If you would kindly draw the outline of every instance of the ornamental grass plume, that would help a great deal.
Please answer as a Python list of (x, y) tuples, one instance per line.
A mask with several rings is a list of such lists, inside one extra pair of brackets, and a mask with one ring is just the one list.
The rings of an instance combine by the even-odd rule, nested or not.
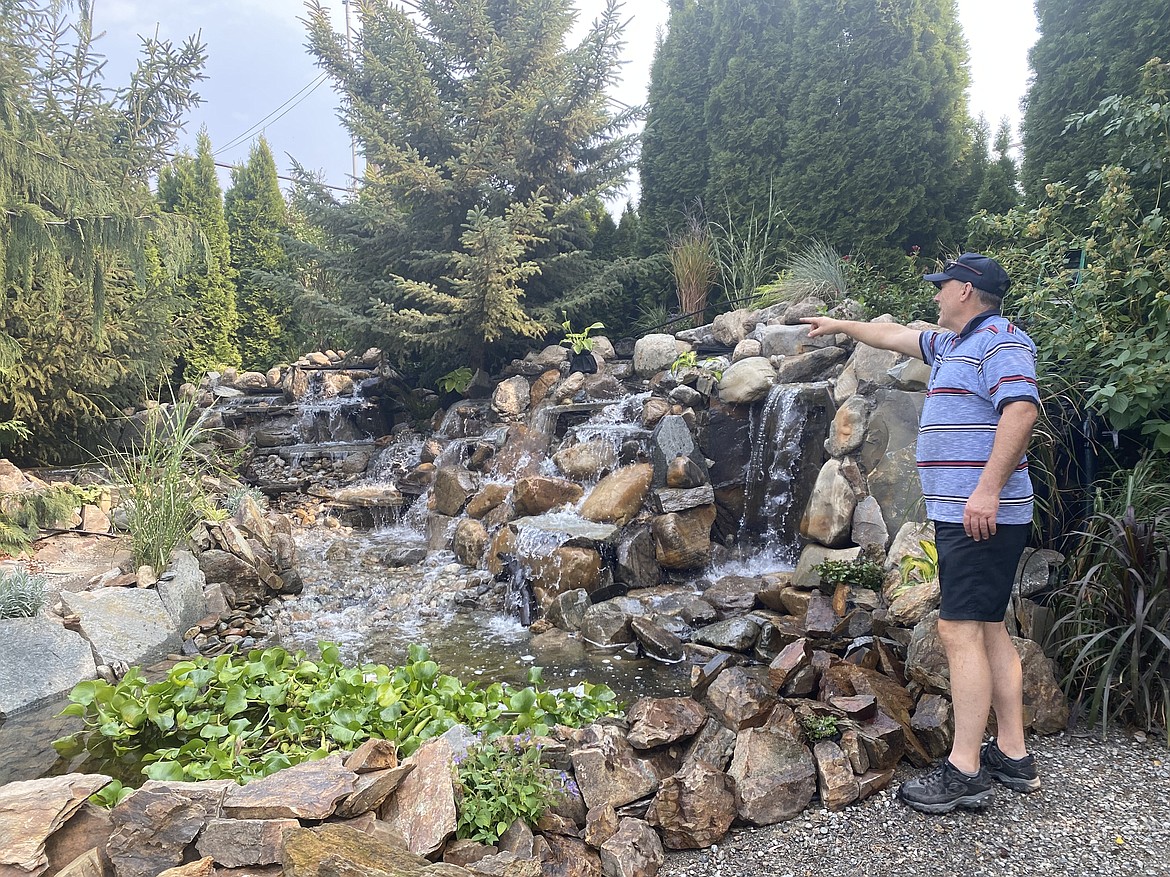
[(687, 218), (683, 231), (672, 239), (668, 253), (676, 284), (678, 299), (683, 315), (701, 315), (706, 308), (709, 294), (715, 279), (717, 266), (713, 241), (708, 226), (692, 213)]

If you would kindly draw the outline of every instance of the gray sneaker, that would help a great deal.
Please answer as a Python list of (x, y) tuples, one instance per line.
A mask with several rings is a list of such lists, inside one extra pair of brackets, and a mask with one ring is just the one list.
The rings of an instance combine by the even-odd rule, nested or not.
[(991, 738), (981, 749), (980, 757), (981, 767), (996, 781), (1014, 791), (1026, 794), (1040, 790), (1041, 784), (1033, 755), (1029, 753), (1020, 759), (1012, 759), (1003, 754), (997, 744), (995, 738)]
[(929, 814), (946, 814), (960, 807), (971, 809), (980, 809), (989, 805), (995, 796), (988, 770), (981, 768), (977, 776), (971, 777), (958, 770), (945, 758), (929, 772), (903, 783), (898, 792), (899, 798), (910, 807)]

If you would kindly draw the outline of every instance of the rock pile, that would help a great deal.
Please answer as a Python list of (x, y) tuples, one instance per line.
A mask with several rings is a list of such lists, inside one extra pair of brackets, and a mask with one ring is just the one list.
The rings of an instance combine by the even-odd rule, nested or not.
[(131, 666), (148, 667), (176, 654), (217, 654), (229, 648), (250, 648), (269, 634), (254, 621), (257, 614), (274, 596), (299, 593), (302, 586), (289, 517), (267, 512), (246, 492), (231, 519), (200, 524), (189, 537), (187, 550), (176, 551), (168, 568), (159, 574), (147, 566), (135, 568), (128, 551), (118, 553), (111, 568), (74, 588), (52, 592), (46, 611), (33, 618), (0, 619), (0, 717), (15, 714), (67, 693), (79, 681), (101, 677), (111, 681)]

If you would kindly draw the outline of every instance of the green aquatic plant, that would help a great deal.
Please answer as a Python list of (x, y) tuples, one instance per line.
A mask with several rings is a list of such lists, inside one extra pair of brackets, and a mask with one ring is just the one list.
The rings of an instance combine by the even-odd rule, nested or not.
[(482, 689), (441, 672), (424, 647), (410, 646), (407, 663), (395, 668), (379, 665), (346, 666), (334, 644), (321, 643), (319, 660), (277, 648), (179, 662), (160, 681), (151, 683), (134, 667), (116, 685), (97, 680), (79, 683), (68, 696), (72, 702), (62, 713), (82, 718), (83, 729), (53, 744), (65, 758), (88, 752), (94, 759), (139, 765), (148, 778), (164, 780), (246, 779), (267, 775), (285, 767), (355, 747), (368, 738), (393, 741), (403, 756), (409, 756), (424, 742), (461, 723), (489, 740), (502, 735), (546, 735), (555, 724), (579, 727), (622, 709), (610, 688), (586, 683), (561, 693), (539, 689), (540, 671), (530, 672), (529, 685), (519, 689), (496, 682)]
[(469, 748), (466, 754), (457, 758), (454, 768), (455, 780), (461, 794), (458, 806), (457, 837), (493, 845), (515, 820), (522, 819), (530, 828), (564, 792), (565, 779), (558, 781), (557, 774), (543, 765), (541, 744), (526, 734), (518, 737), (480, 740)]

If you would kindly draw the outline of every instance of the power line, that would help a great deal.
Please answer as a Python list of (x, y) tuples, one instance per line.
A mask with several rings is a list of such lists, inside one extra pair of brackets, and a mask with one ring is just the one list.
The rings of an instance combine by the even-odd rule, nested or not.
[[(351, 193), (352, 189), (332, 185), (321, 182), (317, 183), (324, 188), (340, 192)], [(214, 163), (216, 167), (232, 170), (237, 166), (223, 162), (215, 161)], [(285, 176), (278, 173), (276, 176), (280, 180), (292, 183), (297, 183), (302, 181)]]
[[(348, 188), (336, 186), (322, 182), (316, 181), (318, 185), (324, 188), (340, 192), (348, 193), (352, 193), (352, 188)], [(224, 169), (233, 170), (238, 166), (220, 161), (213, 161), (215, 167)], [(276, 177), (280, 180), (292, 183), (298, 183), (302, 181), (276, 173)], [(173, 159), (177, 157), (177, 153), (164, 152), (168, 158)]]
[(327, 79), (327, 73), (323, 72), (317, 77), (243, 133), (213, 152), (213, 156), (235, 148), (251, 137), (254, 133), (268, 124), (276, 122), (309, 96)]

